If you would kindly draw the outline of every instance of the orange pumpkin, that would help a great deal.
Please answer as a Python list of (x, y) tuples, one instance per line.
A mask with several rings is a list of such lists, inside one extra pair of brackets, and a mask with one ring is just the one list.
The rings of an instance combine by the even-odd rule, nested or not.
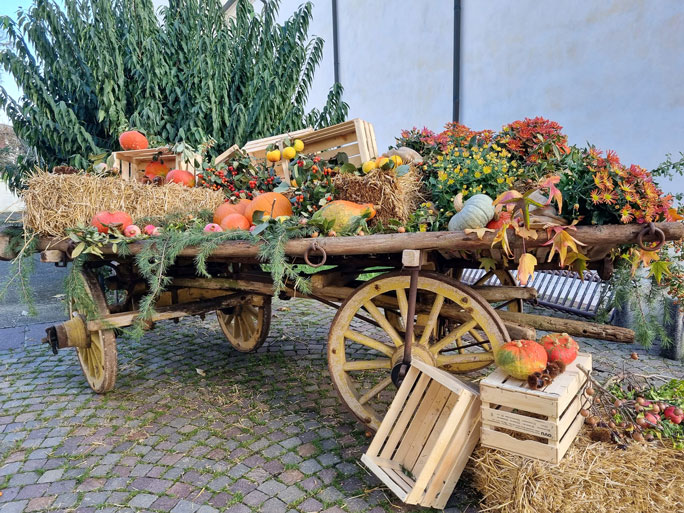
[(243, 214), (244, 215), (248, 206), (251, 204), (251, 200), (243, 198), (241, 198), (234, 206), (238, 209), (239, 213)]
[(169, 169), (161, 160), (154, 160), (145, 167), (145, 171), (144, 176), (146, 177), (151, 181), (153, 181), (155, 177), (160, 176), (163, 178), (167, 176)]
[(542, 345), (532, 340), (515, 340), (505, 344), (495, 353), (495, 359), (497, 366), (511, 376), (518, 379), (525, 380), (531, 373), (543, 371), (546, 367), (548, 358), (546, 351)]
[(258, 211), (261, 211), (272, 218), (276, 218), (282, 216), (293, 216), (292, 206), (288, 198), (282, 194), (274, 192), (268, 192), (259, 195), (250, 202), (245, 211), (245, 217), (252, 223), (253, 214)]
[(234, 213), (230, 213), (225, 216), (222, 220), (220, 224), (221, 228), (226, 231), (231, 230), (249, 230), (250, 226), (250, 223), (246, 217), (240, 214)]
[(221, 222), (227, 215), (235, 213), (243, 215), (244, 211), (241, 213), (239, 206), (235, 204), (228, 202), (223, 202), (215, 211), (213, 217), (213, 222), (220, 225)]
[(119, 137), (119, 142), (123, 150), (139, 150), (148, 148), (148, 141), (146, 137), (141, 133), (134, 130), (130, 130), (122, 133)]
[(167, 173), (165, 183), (177, 183), (189, 187), (195, 187), (195, 179), (193, 173), (185, 170), (175, 169)]
[(125, 212), (121, 211), (110, 212), (106, 211), (102, 211), (95, 214), (91, 221), (91, 225), (97, 228), (98, 232), (103, 233), (109, 233), (109, 226), (116, 226), (122, 233), (124, 229), (133, 223), (131, 216)]

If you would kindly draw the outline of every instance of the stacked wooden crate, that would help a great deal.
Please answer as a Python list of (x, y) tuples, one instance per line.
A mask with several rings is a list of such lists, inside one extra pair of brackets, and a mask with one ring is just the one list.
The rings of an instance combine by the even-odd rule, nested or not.
[(499, 368), (479, 383), (482, 403), (482, 422), (481, 445), (488, 447), (503, 450), (524, 456), (557, 464), (567, 451), (583, 425), (584, 419), (579, 412), (590, 404), (591, 398), (582, 393), (588, 383), (586, 374), (579, 369), (578, 365), (591, 372), (592, 367), (592, 359), (590, 354), (580, 353), (574, 362), (549, 385), (539, 390), (531, 390), (525, 381), (512, 378)]

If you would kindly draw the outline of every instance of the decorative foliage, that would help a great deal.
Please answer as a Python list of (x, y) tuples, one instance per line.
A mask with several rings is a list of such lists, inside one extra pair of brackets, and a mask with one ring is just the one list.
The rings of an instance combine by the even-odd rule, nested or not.
[(119, 133), (133, 126), (147, 134), (151, 144), (184, 140), (195, 147), (213, 137), (219, 150), (254, 139), (311, 125), (318, 128), (345, 120), (348, 106), (341, 100), (342, 87), (335, 83), (322, 110), (304, 111), (315, 71), (322, 57), (323, 39), (307, 36), (312, 14), (312, 3), (305, 3), (281, 25), (276, 22), (279, 0), (266, 0), (257, 14), (248, 0), (238, 0), (236, 16), (227, 23), (220, 0), (197, 0), (171, 3), (156, 14), (152, 0), (66, 0), (61, 3), (39, 0), (28, 9), (20, 10), (16, 22), (8, 17), (0, 17), (0, 23), (11, 44), (0, 53), (0, 62), (5, 70), (12, 74), (25, 96), (13, 100), (0, 88), (0, 103), (5, 109), (19, 138), (38, 151), (40, 165), (49, 168), (65, 162), (82, 169), (89, 167), (89, 156), (117, 149)]

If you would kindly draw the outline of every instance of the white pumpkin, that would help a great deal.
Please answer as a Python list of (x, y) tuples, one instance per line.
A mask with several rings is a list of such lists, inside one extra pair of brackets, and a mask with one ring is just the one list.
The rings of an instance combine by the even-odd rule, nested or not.
[(495, 212), (492, 199), (488, 196), (484, 194), (477, 194), (471, 197), (464, 203), (462, 194), (458, 194), (454, 200), (454, 207), (457, 213), (452, 217), (448, 224), (448, 229), (451, 231), (482, 228), (486, 226), (488, 222), (494, 218)]

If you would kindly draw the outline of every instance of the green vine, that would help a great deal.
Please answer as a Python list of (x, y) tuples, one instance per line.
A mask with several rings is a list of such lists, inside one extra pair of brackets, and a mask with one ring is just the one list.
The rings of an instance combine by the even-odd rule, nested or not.
[(35, 269), (35, 260), (33, 256), (37, 249), (38, 241), (38, 237), (35, 233), (15, 227), (10, 227), (3, 232), (10, 236), (7, 250), (8, 254), (16, 254), (16, 257), (12, 260), (10, 270), (0, 289), (0, 302), (5, 300), (7, 294), (11, 288), (16, 288), (22, 301), (27, 305), (29, 314), (34, 317), (37, 313), (33, 292), (30, 283), (30, 278)]
[(597, 320), (601, 322), (608, 322), (610, 312), (615, 309), (627, 309), (635, 315), (633, 326), (635, 333), (635, 341), (645, 347), (650, 347), (657, 339), (663, 347), (669, 347), (672, 341), (665, 327), (672, 322), (670, 309), (661, 307), (668, 299), (666, 288), (660, 287), (639, 274), (633, 275), (629, 265), (620, 265), (615, 270), (611, 278), (609, 287), (613, 292), (612, 297), (605, 295), (602, 299), (602, 303)]

